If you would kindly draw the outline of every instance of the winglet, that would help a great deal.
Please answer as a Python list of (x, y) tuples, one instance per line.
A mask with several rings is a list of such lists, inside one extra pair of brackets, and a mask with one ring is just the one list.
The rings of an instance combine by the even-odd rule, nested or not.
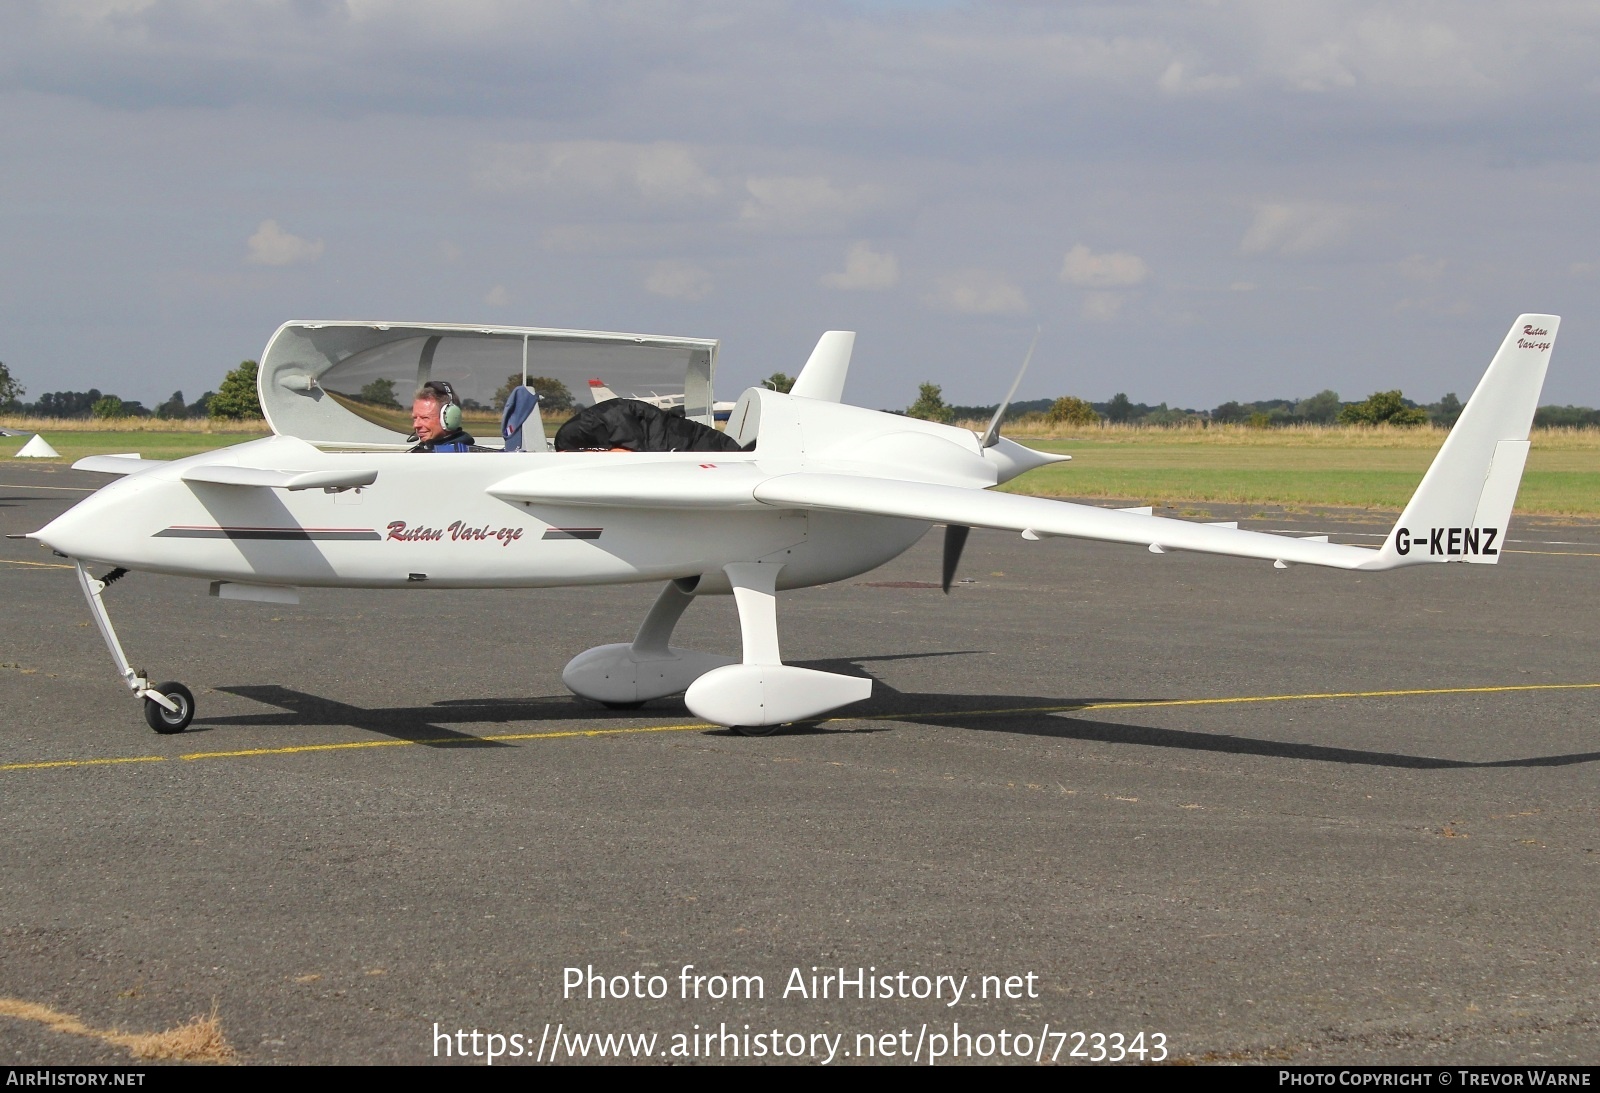
[(856, 336), (854, 331), (828, 331), (823, 334), (789, 393), (796, 396), (833, 402), (841, 401)]
[(1373, 569), (1428, 562), (1463, 561), (1485, 564), (1497, 563), (1529, 447), (1529, 436), (1559, 323), (1558, 315), (1524, 314), (1517, 319), (1383, 547)]

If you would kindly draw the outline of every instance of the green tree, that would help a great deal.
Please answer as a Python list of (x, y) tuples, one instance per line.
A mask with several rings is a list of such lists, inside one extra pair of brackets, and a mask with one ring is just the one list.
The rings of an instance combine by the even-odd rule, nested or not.
[(25, 387), (15, 380), (4, 363), (0, 361), (0, 407), (11, 409), (26, 392)]
[(774, 373), (762, 382), (767, 387), (776, 392), (787, 394), (791, 392), (796, 379), (780, 371)]
[(1406, 406), (1400, 389), (1374, 393), (1362, 402), (1346, 406), (1341, 410), (1338, 421), (1342, 424), (1416, 426), (1428, 423), (1428, 413), (1421, 408)]
[(122, 399), (114, 395), (105, 395), (96, 400), (91, 408), (91, 416), (96, 419), (113, 419), (128, 416)]
[(1297, 402), (1294, 408), (1294, 415), (1308, 422), (1322, 424), (1331, 424), (1339, 417), (1342, 405), (1338, 394), (1330, 389)]
[(263, 417), (257, 391), (258, 363), (253, 360), (246, 360), (226, 375), (218, 391), (210, 400), (207, 408), (209, 416), (215, 419), (239, 420)]
[[(559, 378), (541, 377), (528, 377), (527, 384), (539, 394), (541, 413), (569, 413), (575, 409), (575, 402), (569, 388)], [(512, 392), (522, 384), (521, 373), (512, 373), (495, 393), (491, 402), (492, 409), (499, 411), (503, 409)]]
[(1537, 408), (1533, 422), (1536, 427), (1559, 427), (1576, 428), (1600, 426), (1600, 412), (1589, 407), (1548, 405)]
[(375, 406), (387, 408), (400, 408), (400, 404), (396, 396), (394, 379), (380, 378), (372, 381), (362, 387), (359, 396), (362, 401)]
[(942, 423), (947, 423), (954, 419), (954, 411), (942, 400), (942, 387), (925, 381), (920, 385), (918, 398), (906, 411), (907, 416)]
[(1142, 417), (1142, 424), (1151, 426), (1168, 427), (1187, 426), (1200, 420), (1193, 412), (1177, 408), (1170, 408), (1164, 403)]
[(1113, 396), (1107, 407), (1107, 419), (1114, 423), (1124, 423), (1131, 419), (1133, 411), (1131, 402), (1126, 394), (1119, 392)]
[(1428, 408), (1430, 419), (1436, 424), (1446, 427), (1453, 427), (1463, 410), (1463, 405), (1458, 397), (1453, 391), (1443, 396), (1439, 402)]
[(1100, 421), (1099, 415), (1090, 403), (1085, 400), (1071, 396), (1065, 396), (1055, 400), (1046, 413), (1046, 421), (1051, 425), (1098, 425)]
[(178, 390), (165, 402), (158, 405), (154, 412), (156, 417), (162, 419), (181, 419), (188, 416), (188, 409), (182, 391)]

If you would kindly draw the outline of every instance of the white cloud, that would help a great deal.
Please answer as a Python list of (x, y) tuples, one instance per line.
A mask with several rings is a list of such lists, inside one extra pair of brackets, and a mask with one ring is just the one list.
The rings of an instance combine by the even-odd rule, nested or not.
[(282, 266), (315, 261), (320, 258), (324, 250), (324, 242), (320, 239), (313, 241), (283, 231), (275, 220), (269, 219), (262, 222), (255, 233), (247, 239), (248, 255), (247, 261), (253, 264)]
[(1240, 250), (1246, 254), (1280, 253), (1288, 255), (1308, 253), (1338, 247), (1348, 240), (1354, 211), (1348, 207), (1326, 202), (1305, 201), (1265, 203), (1259, 205), (1254, 220), (1241, 239)]
[(884, 187), (867, 185), (842, 188), (825, 177), (750, 177), (745, 184), (749, 195), (740, 212), (740, 223), (752, 229), (784, 233), (830, 233), (844, 230), (861, 216), (889, 205), (890, 195)]
[(1114, 292), (1096, 291), (1088, 294), (1084, 300), (1082, 312), (1084, 318), (1091, 321), (1109, 321), (1116, 318), (1126, 301), (1126, 294)]
[(1322, 92), (1353, 87), (1357, 80), (1343, 60), (1344, 49), (1340, 43), (1326, 41), (1307, 44), (1277, 66), (1289, 86), (1301, 91)]
[(932, 305), (959, 314), (977, 315), (1026, 313), (1029, 306), (1023, 291), (1001, 274), (983, 270), (969, 270), (942, 278), (927, 301)]
[(1593, 274), (1600, 269), (1600, 264), (1592, 262), (1575, 262), (1570, 264), (1569, 269), (1569, 273), (1573, 276), (1588, 276)]
[(1093, 288), (1131, 287), (1142, 283), (1148, 278), (1149, 270), (1145, 262), (1134, 254), (1123, 252), (1109, 252), (1096, 255), (1085, 244), (1077, 243), (1066, 255), (1060, 275), (1061, 281), (1078, 287)]
[(1424, 282), (1435, 281), (1441, 276), (1447, 264), (1444, 258), (1429, 259), (1420, 254), (1413, 254), (1396, 264), (1396, 268), (1401, 275), (1409, 279)]
[(494, 307), (505, 307), (511, 302), (507, 289), (502, 285), (497, 284), (487, 293), (484, 299), (485, 304)]
[(449, 240), (445, 240), (440, 243), (439, 254), (442, 260), (448, 264), (454, 264), (460, 261), (464, 253), (461, 247)]
[(533, 191), (580, 199), (615, 201), (622, 197), (652, 207), (692, 204), (715, 199), (723, 192), (723, 184), (702, 166), (688, 145), (666, 142), (644, 144), (601, 141), (571, 141), (536, 144), (501, 143), (490, 148), (475, 173), (475, 184), (482, 190), (501, 193)]
[(702, 300), (711, 294), (714, 286), (709, 272), (697, 265), (682, 261), (661, 261), (653, 266), (645, 280), (645, 288), (650, 293), (668, 298), (689, 301)]
[(899, 281), (899, 267), (897, 259), (893, 253), (879, 253), (872, 250), (868, 243), (862, 241), (852, 245), (847, 253), (844, 271), (825, 274), (819, 282), (826, 287), (843, 290), (869, 291), (893, 288)]
[(1239, 76), (1207, 75), (1190, 75), (1184, 63), (1174, 60), (1167, 67), (1157, 82), (1158, 87), (1169, 94), (1197, 94), (1221, 90), (1232, 90), (1241, 86), (1242, 80)]

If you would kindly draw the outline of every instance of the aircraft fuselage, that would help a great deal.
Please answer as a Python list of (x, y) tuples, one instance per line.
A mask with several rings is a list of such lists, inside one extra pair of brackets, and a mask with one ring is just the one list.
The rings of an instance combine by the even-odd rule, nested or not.
[[(877, 567), (912, 546), (928, 528), (927, 522), (850, 514), (786, 511), (760, 505), (735, 510), (643, 509), (501, 500), (485, 490), (516, 472), (634, 461), (635, 454), (525, 453), (412, 454), (363, 452), (325, 455), (318, 465), (336, 467), (343, 461), (378, 471), (375, 483), (358, 489), (289, 491), (181, 480), (185, 465), (216, 462), (220, 452), (191, 458), (111, 483), (36, 534), (41, 541), (71, 557), (132, 570), (269, 585), (392, 588), (538, 587), (635, 582), (706, 576), (705, 592), (723, 591), (722, 565), (757, 559), (784, 562), (779, 588), (801, 587), (843, 579)], [(706, 454), (657, 453), (647, 459), (709, 463)]]

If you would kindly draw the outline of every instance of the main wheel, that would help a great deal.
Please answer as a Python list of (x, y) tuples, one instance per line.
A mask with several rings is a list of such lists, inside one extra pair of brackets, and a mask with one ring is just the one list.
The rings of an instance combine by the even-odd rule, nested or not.
[(749, 737), (763, 737), (771, 734), (781, 726), (776, 724), (757, 726), (729, 726), (730, 730), (736, 734)]
[(175, 734), (183, 732), (192, 720), (195, 708), (193, 694), (181, 683), (170, 681), (155, 685), (152, 689), (162, 694), (177, 706), (177, 711), (171, 711), (149, 698), (144, 700), (144, 712), (147, 723), (159, 734)]

